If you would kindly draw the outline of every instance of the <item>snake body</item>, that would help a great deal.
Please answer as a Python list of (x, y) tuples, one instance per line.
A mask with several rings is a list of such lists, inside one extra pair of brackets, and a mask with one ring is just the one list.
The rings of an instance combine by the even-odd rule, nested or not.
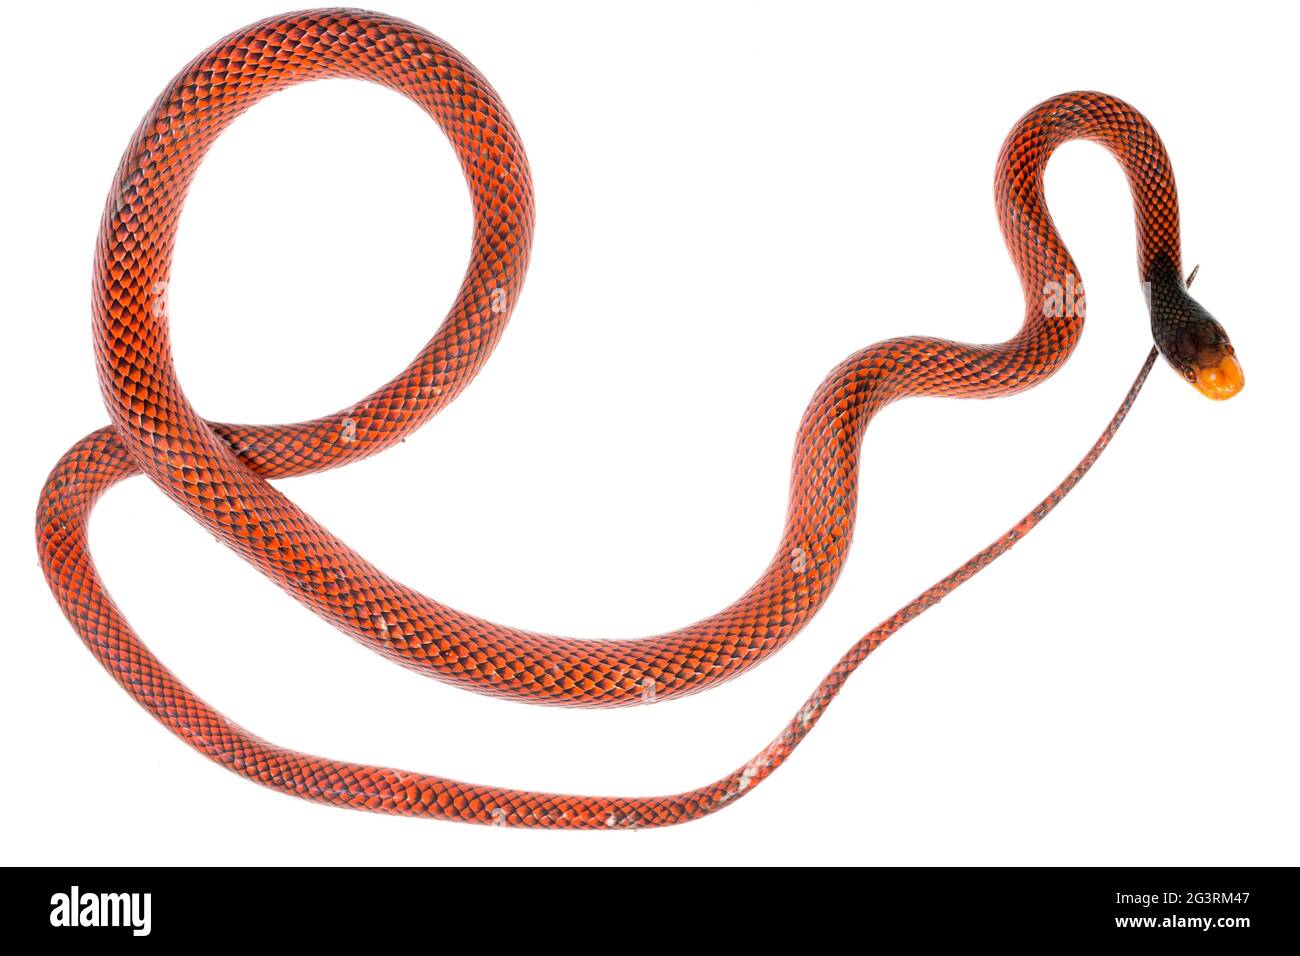
[[(854, 533), (860, 450), (867, 424), (882, 407), (907, 396), (993, 397), (1030, 388), (1055, 372), (1070, 357), (1083, 327), (1081, 309), (1044, 307), (1046, 290), (1069, 287), (1082, 299), (1080, 274), (1051, 220), (1043, 195), (1043, 171), (1052, 152), (1066, 140), (1087, 139), (1107, 147), (1124, 169), (1135, 201), (1140, 279), (1149, 285), (1155, 341), (1175, 366), (1198, 348), (1199, 369), (1218, 368), (1220, 390), (1231, 385), (1226, 334), (1186, 294), (1180, 255), (1176, 188), (1165, 149), (1151, 124), (1132, 107), (1109, 95), (1084, 92), (1055, 97), (1034, 108), (1014, 126), (998, 159), (994, 190), (999, 222), (1022, 284), (1025, 306), (1021, 330), (1007, 342), (978, 346), (922, 336), (871, 344), (837, 365), (815, 392), (797, 432), (785, 529), (771, 563), (749, 590), (720, 612), (677, 631), (634, 640), (575, 639), (532, 632), (487, 621), (409, 589), (371, 565), (267, 482), (363, 459), (405, 438), (462, 392), (495, 348), (521, 291), (533, 235), (533, 188), (521, 138), (496, 93), (461, 54), (417, 26), (381, 15), (339, 8), (272, 17), (232, 34), (197, 57), (169, 84), (142, 121), (118, 169), (103, 217), (94, 261), (93, 328), (100, 383), (112, 423), (80, 440), (57, 464), (43, 491), (37, 513), (38, 547), (48, 582), (66, 615), (97, 658), (134, 698), (192, 747), (246, 777), (301, 797), (350, 807), (486, 823), (576, 828), (664, 825), (704, 816), (748, 790), (784, 760), (852, 670), (880, 640), (1001, 552), (1051, 508), (1039, 507), (1004, 540), (859, 642), (772, 746), (729, 777), (689, 794), (655, 798), (592, 798), (509, 790), (304, 755), (263, 741), (200, 700), (152, 655), (109, 596), (88, 552), (85, 525), (98, 498), (116, 483), (141, 471), (195, 519), (304, 605), (368, 646), (407, 667), (483, 692), (544, 704), (614, 706), (664, 700), (711, 687), (756, 664), (791, 640), (824, 603), (843, 568)], [(187, 401), (173, 366), (165, 304), (176, 225), (189, 184), (216, 136), (262, 97), (301, 81), (338, 77), (375, 81), (414, 100), (438, 123), (452, 144), (472, 194), (474, 233), (470, 264), (455, 301), (432, 340), (400, 374), (362, 401), (320, 419), (285, 425), (220, 424), (203, 420)], [(1131, 403), (1132, 393), (1092, 455), (1100, 451)]]

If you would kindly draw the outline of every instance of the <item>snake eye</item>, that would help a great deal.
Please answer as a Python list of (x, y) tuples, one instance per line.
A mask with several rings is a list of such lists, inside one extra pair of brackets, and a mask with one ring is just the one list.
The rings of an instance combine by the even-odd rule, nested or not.
[(1195, 382), (1197, 379), (1197, 375), (1196, 371), (1193, 367), (1189, 366), (1183, 370), (1183, 375), (1186, 380), (1190, 382)]

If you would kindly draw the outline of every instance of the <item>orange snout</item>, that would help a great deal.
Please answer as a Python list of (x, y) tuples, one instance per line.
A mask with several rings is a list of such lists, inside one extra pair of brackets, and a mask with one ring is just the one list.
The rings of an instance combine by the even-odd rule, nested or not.
[(1239, 363), (1232, 354), (1224, 354), (1217, 364), (1197, 369), (1194, 385), (1204, 396), (1217, 401), (1226, 400), (1239, 392), (1244, 386), (1244, 375)]

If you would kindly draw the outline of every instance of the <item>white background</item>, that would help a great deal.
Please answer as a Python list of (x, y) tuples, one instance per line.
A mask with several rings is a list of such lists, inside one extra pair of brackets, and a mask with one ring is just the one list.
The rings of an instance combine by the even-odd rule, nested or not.
[[(281, 485), (307, 510), (394, 577), (453, 605), (510, 624), (580, 636), (634, 637), (686, 624), (726, 606), (758, 576), (780, 536), (792, 439), (806, 400), (835, 362), (872, 341), (910, 332), (996, 342), (1015, 332), (1022, 306), (990, 200), (994, 158), (1013, 121), (1042, 98), (1079, 87), (1111, 91), (1143, 109), (1167, 141), (1182, 192), (1185, 262), (1204, 264), (1194, 292), (1232, 333), (1249, 385), (1225, 405), (1203, 400), (1162, 363), (1110, 452), (1076, 493), (1025, 544), (878, 651), (783, 770), (716, 818), (661, 832), (576, 834), (516, 832), (343, 812), (267, 792), (201, 759), (144, 714), (99, 668), (60, 615), (38, 571), (30, 526), (42, 478), (70, 443), (106, 421), (95, 381), (88, 316), (91, 253), (107, 186), (133, 127), (175, 70), (223, 34), (278, 10), (270, 3), (28, 5), (6, 14), (4, 182), (5, 430), (2, 856), (9, 863), (528, 863), (1297, 864), (1295, 532), (1297, 354), (1294, 15), (1250, 5), (1033, 4), (909, 11), (829, 4), (391, 3), (386, 10), (425, 26), (463, 51), (496, 86), (523, 132), (539, 194), (535, 253), (521, 304), (494, 358), (458, 402), (401, 447), (359, 465)], [(232, 555), (139, 477), (111, 492), (92, 521), (94, 555), (114, 595), (151, 647), (197, 691), (256, 733), (299, 749), (508, 786), (647, 795), (695, 787), (739, 766), (768, 741), (855, 637), (1007, 528), (1068, 471), (1112, 414), (1149, 346), (1125, 180), (1103, 149), (1071, 143), (1047, 173), (1051, 209), (1088, 282), (1089, 327), (1067, 368), (1031, 393), (990, 402), (917, 400), (890, 407), (867, 431), (857, 543), (833, 598), (801, 636), (769, 662), (720, 689), (684, 700), (622, 711), (570, 711), (491, 700), (403, 671), (333, 631)], [(400, 370), (440, 322), (468, 258), (469, 199), (448, 145), (417, 107), (375, 86), (333, 81), (292, 89), (259, 105), (215, 144), (182, 218), (171, 304), (179, 375), (202, 414), (225, 421), (292, 421), (345, 407)]]

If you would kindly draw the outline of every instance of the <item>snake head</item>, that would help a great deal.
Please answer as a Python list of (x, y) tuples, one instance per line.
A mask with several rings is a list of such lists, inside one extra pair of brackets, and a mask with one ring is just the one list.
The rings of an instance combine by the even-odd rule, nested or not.
[(1244, 388), (1244, 375), (1228, 336), (1220, 323), (1190, 295), (1182, 278), (1172, 271), (1167, 271), (1151, 281), (1149, 303), (1153, 337), (1161, 353), (1173, 368), (1202, 394), (1211, 399), (1221, 401), (1232, 397)]

